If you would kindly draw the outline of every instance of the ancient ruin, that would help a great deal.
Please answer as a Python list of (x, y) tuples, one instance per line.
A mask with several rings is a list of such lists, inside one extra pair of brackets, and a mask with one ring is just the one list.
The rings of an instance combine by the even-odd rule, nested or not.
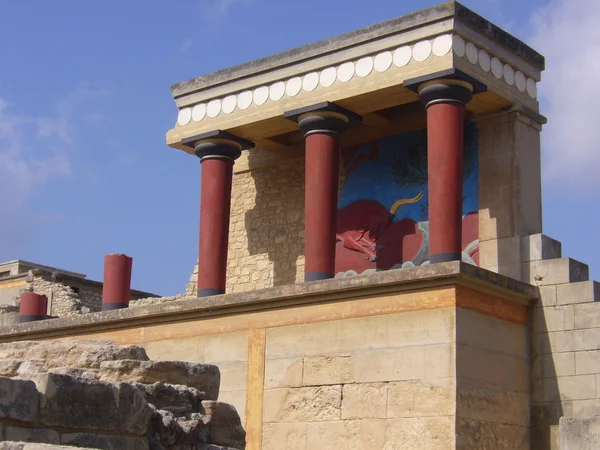
[[(146, 445), (209, 445), (256, 450), (394, 450), (505, 449), (566, 450), (593, 446), (600, 407), (600, 291), (586, 264), (562, 255), (561, 242), (543, 234), (540, 135), (546, 121), (539, 108), (537, 88), (545, 68), (544, 56), (459, 3), (449, 2), (327, 40), (182, 82), (171, 87), (178, 114), (166, 136), (167, 145), (189, 154), (189, 161), (202, 169), (198, 263), (183, 296), (134, 300), (127, 293), (127, 263), (115, 269), (108, 311), (6, 325), (0, 329), (6, 384), (40, 397), (40, 410), (21, 424), (5, 422), (5, 439), (10, 427), (23, 428), (13, 438), (39, 440), (38, 429), (62, 443), (112, 448), (102, 434)], [(72, 339), (108, 339), (116, 343), (108, 360), (69, 360), (65, 348), (42, 365), (5, 359), (32, 360), (26, 349), (69, 344)], [(115, 392), (114, 401), (97, 405), (105, 413), (88, 415), (64, 411), (69, 396), (83, 385), (92, 398), (100, 391)], [(35, 317), (44, 319), (43, 291), (30, 309)], [(121, 397), (141, 403), (134, 413), (122, 407)], [(219, 367), (220, 387), (207, 382)], [(45, 416), (49, 404), (59, 412), (52, 421)], [(19, 373), (32, 373), (30, 382), (18, 379)]]

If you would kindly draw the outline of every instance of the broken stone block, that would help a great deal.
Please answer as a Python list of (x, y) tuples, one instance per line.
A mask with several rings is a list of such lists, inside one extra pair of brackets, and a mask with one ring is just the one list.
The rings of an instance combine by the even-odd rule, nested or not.
[(35, 422), (37, 415), (39, 396), (35, 383), (29, 380), (13, 379), (5, 377), (0, 377), (0, 418), (10, 419), (22, 422), (31, 423)]
[(124, 383), (118, 383), (116, 386), (118, 390), (119, 394), (118, 406), (119, 410), (118, 423), (119, 421), (119, 430), (127, 434), (142, 435), (146, 434), (150, 421), (154, 413), (154, 409), (148, 403), (144, 397), (144, 395), (137, 387)]
[(99, 373), (100, 379), (106, 381), (150, 384), (158, 382), (167, 382), (171, 384), (190, 386), (205, 394), (207, 399), (216, 400), (218, 396), (220, 381), (220, 373), (217, 366), (205, 364), (200, 364), (178, 361), (151, 361), (129, 360), (120, 360), (118, 361), (106, 361), (101, 364)]
[(114, 385), (100, 381), (77, 378), (61, 374), (48, 373), (40, 377), (37, 383), (41, 395), (40, 404), (40, 422), (46, 426), (54, 426), (72, 429), (81, 429), (110, 431), (119, 429), (119, 391)]
[(209, 424), (209, 438), (211, 443), (218, 445), (227, 446), (241, 449), (245, 448), (245, 443), (246, 433), (241, 423), (241, 419), (235, 408), (229, 404), (216, 401), (201, 401), (201, 412), (204, 422)]
[(4, 439), (9, 441), (24, 442), (31, 442), (53, 444), (60, 444), (60, 438), (58, 432), (49, 429), (29, 428), (7, 425), (4, 434)]
[(156, 409), (169, 411), (177, 416), (190, 412), (197, 412), (201, 401), (207, 399), (205, 393), (201, 392), (194, 388), (181, 385), (173, 385), (160, 382), (152, 384), (143, 384), (139, 383), (134, 385), (144, 393), (147, 402), (152, 404)]
[(8, 359), (4, 360), (0, 360), (0, 376), (11, 377), (16, 376), (19, 368), (23, 361), (19, 360)]

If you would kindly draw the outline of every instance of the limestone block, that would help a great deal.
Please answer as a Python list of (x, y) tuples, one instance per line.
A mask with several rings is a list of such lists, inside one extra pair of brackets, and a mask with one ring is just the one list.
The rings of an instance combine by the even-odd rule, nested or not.
[(387, 428), (385, 438), (385, 450), (445, 450), (454, 448), (455, 436), (455, 418), (452, 416), (437, 416), (435, 417), (397, 418), (387, 420)]
[(505, 264), (482, 267), (492, 272), (512, 278), (521, 281), (523, 280), (523, 272), (522, 263), (517, 262)]
[(341, 355), (337, 356), (322, 356), (308, 357), (304, 358), (302, 384), (305, 386), (313, 386), (339, 384), (349, 383), (353, 382), (353, 363), (350, 355)]
[(456, 343), (486, 350), (493, 352), (500, 352), (505, 354), (524, 358), (529, 356), (528, 337), (529, 332), (526, 327), (512, 323), (462, 308), (456, 308)]
[(191, 362), (203, 362), (199, 347), (199, 336), (188, 337), (187, 338), (162, 340), (160, 341), (153, 341), (143, 344), (146, 350), (148, 355), (151, 360), (175, 360)]
[(575, 357), (575, 366), (577, 375), (590, 374), (596, 374), (600, 373), (600, 350), (591, 350), (587, 351), (578, 352), (574, 353)]
[(554, 341), (552, 347), (552, 351), (561, 352), (581, 351), (588, 350), (594, 350), (598, 349), (598, 342), (600, 342), (600, 327), (598, 328), (593, 328), (565, 331), (561, 331), (552, 333)]
[(559, 259), (553, 259), (527, 262), (523, 264), (523, 281), (539, 286), (587, 281), (589, 274), (589, 266), (571, 258), (561, 258)]
[(500, 353), (492, 353), (487, 350), (478, 349), (462, 345), (457, 345), (456, 350), (456, 377), (483, 383), (513, 391), (521, 392), (525, 393), (529, 392), (529, 377), (530, 375), (528, 358), (520, 358)]
[(68, 367), (90, 369), (99, 369), (101, 362), (127, 359), (145, 361), (149, 359), (143, 347), (132, 345), (116, 345), (110, 340), (89, 340), (46, 342), (22, 341), (0, 344), (0, 359), (13, 359), (43, 362), (46, 368), (57, 367)]
[(488, 422), (471, 419), (457, 418), (456, 429), (457, 436), (456, 445), (457, 450), (483, 449), (490, 450), (510, 449), (513, 450), (530, 450), (530, 436), (528, 427), (508, 424)]
[(574, 283), (564, 284), (557, 286), (557, 304), (564, 305), (578, 303), (590, 303), (600, 301), (600, 283), (593, 281), (583, 281)]
[(138, 383), (150, 384), (161, 381), (194, 387), (201, 392), (205, 392), (208, 399), (216, 400), (218, 396), (220, 380), (220, 373), (217, 366), (205, 364), (196, 364), (180, 361), (154, 361), (123, 360), (119, 361), (107, 361), (100, 364), (99, 378), (104, 381)]
[(455, 381), (450, 378), (444, 378), (440, 379), (426, 379), (420, 380), (389, 383), (386, 415), (388, 418), (405, 417), (430, 417), (444, 415), (454, 415), (456, 410), (456, 394)]
[(145, 394), (135, 386), (124, 383), (119, 383), (115, 385), (118, 390), (118, 429), (125, 434), (142, 435), (146, 434), (150, 421), (154, 412), (154, 408), (149, 405)]
[(521, 240), (519, 236), (510, 236), (502, 238), (480, 241), (479, 250), (479, 263), (480, 267), (501, 266), (512, 263), (521, 263)]
[(595, 417), (583, 419), (575, 419), (561, 418), (559, 426), (560, 434), (560, 450), (595, 450), (600, 448), (600, 417)]
[(120, 450), (149, 450), (148, 439), (144, 437), (125, 436), (105, 434), (79, 433), (63, 433), (61, 436), (61, 444), (87, 448), (91, 447), (103, 449)]
[(557, 259), (562, 257), (562, 246), (561, 242), (553, 239), (541, 233), (521, 237), (521, 256), (523, 262), (544, 260), (549, 259)]
[(303, 368), (303, 358), (282, 358), (278, 359), (270, 359), (265, 362), (265, 378), (264, 385), (265, 389), (268, 389), (284, 387), (298, 387), (302, 386)]
[(264, 401), (263, 418), (264, 422), (288, 422), (295, 421), (304, 422), (334, 420), (339, 420), (341, 417), (341, 407), (342, 387), (336, 385), (332, 386), (297, 388), (271, 389), (264, 392)]
[(540, 299), (535, 303), (535, 307), (538, 308), (550, 306), (557, 306), (557, 288), (563, 286), (569, 286), (570, 284), (562, 285), (557, 286), (553, 285), (549, 286), (540, 286), (539, 289)]
[(384, 450), (386, 443), (386, 432), (389, 424), (384, 420), (372, 420), (348, 421), (318, 422), (309, 423), (307, 427), (307, 448), (312, 449), (326, 450), (355, 449)]
[(600, 415), (600, 399), (596, 398), (597, 399), (577, 400), (572, 401), (572, 418), (578, 418), (583, 419), (595, 416)]
[(538, 355), (542, 354), (549, 353), (556, 350), (555, 336), (561, 332), (546, 333), (534, 334), (531, 337), (533, 354)]
[(219, 362), (245, 362), (248, 358), (248, 331), (240, 331), (242, 332), (223, 333), (206, 336), (200, 336), (199, 341), (199, 350), (203, 358), (202, 362), (208, 362), (212, 363)]
[(343, 386), (342, 405), (342, 419), (371, 419), (386, 418), (386, 410), (388, 402), (388, 383), (359, 383), (357, 384), (347, 384)]
[(11, 419), (21, 422), (32, 423), (36, 421), (39, 401), (39, 395), (35, 383), (29, 380), (13, 379), (4, 377), (0, 377), (0, 418)]
[(242, 361), (226, 362), (214, 361), (214, 363), (219, 369), (221, 377), (220, 388), (220, 392), (237, 391), (246, 389), (247, 375), (247, 363)]
[(459, 379), (457, 383), (456, 396), (456, 416), (463, 418), (489, 422), (509, 424), (528, 427), (530, 422), (530, 395), (524, 393), (512, 391), (506, 389), (496, 388), (480, 383)]
[(58, 432), (49, 429), (35, 428), (27, 428), (9, 425), (6, 425), (4, 435), (5, 435), (4, 439), (17, 442), (31, 442), (53, 444), (60, 444), (60, 437)]
[(566, 305), (564, 306), (550, 306), (542, 308), (535, 308), (533, 311), (533, 328), (536, 333), (543, 333), (556, 331), (571, 330), (575, 328), (575, 311), (573, 305)]
[(553, 378), (559, 376), (571, 376), (576, 374), (575, 356), (576, 352), (569, 352), (565, 353), (549, 353), (533, 357), (533, 378)]
[(426, 378), (444, 378), (452, 376), (454, 371), (451, 345), (428, 345), (368, 351), (355, 354), (353, 358), (354, 366), (354, 378), (356, 382), (378, 382), (402, 380), (416, 380)]
[(575, 376), (569, 376), (554, 378), (547, 378), (534, 380), (533, 402), (552, 402), (574, 400), (596, 399), (596, 379), (595, 375), (577, 375)]
[(575, 304), (577, 305), (565, 306), (566, 307), (574, 307), (574, 314), (575, 328), (579, 329), (594, 328), (600, 327), (600, 303), (593, 302), (595, 303)]
[(285, 423), (264, 423), (263, 427), (262, 444), (262, 450), (306, 450), (307, 446), (307, 423), (303, 422), (287, 422)]
[(234, 391), (220, 392), (218, 400), (222, 402), (227, 403), (235, 407), (243, 424), (245, 421), (246, 399), (246, 389), (241, 391)]
[(235, 408), (228, 404), (215, 401), (206, 400), (201, 402), (201, 413), (204, 417), (202, 422), (208, 423), (210, 440), (212, 444), (241, 449), (245, 448), (246, 433), (241, 423), (240, 418)]
[(49, 373), (39, 378), (37, 385), (41, 394), (40, 407), (40, 423), (46, 426), (51, 426), (74, 429), (113, 431), (119, 429), (119, 391), (114, 385), (100, 381), (74, 378), (68, 375), (56, 374)]

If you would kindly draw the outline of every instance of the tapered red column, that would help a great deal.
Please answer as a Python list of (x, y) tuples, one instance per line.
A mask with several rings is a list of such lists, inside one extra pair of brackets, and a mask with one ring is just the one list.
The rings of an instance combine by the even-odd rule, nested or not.
[(198, 267), (197, 293), (198, 297), (203, 297), (224, 294), (226, 286), (229, 230), (233, 167), (235, 161), (241, 154), (242, 149), (251, 148), (254, 144), (222, 131), (216, 131), (193, 138), (195, 154), (200, 158), (202, 170), (201, 179), (200, 225)]
[(19, 322), (22, 323), (46, 319), (47, 313), (47, 296), (38, 294), (33, 292), (23, 292), (20, 297), (19, 318)]
[(102, 311), (126, 308), (129, 306), (130, 296), (130, 288), (132, 269), (132, 258), (123, 254), (113, 254), (105, 256), (104, 265), (104, 277), (102, 295)]
[(463, 134), (464, 126), (465, 106), (473, 97), (473, 86), (465, 81), (439, 79), (422, 84), (419, 88), (420, 99), (426, 104), (427, 118), (428, 156), (428, 186), (430, 263), (436, 263), (460, 260), (462, 251), (461, 245), (462, 201)]
[(358, 122), (362, 119), (353, 113), (328, 102), (286, 113), (285, 117), (297, 121), (300, 131), (304, 134), (306, 155), (305, 168), (305, 282), (334, 278), (335, 256), (337, 198), (338, 192), (338, 166), (340, 146), (340, 135), (351, 122)]

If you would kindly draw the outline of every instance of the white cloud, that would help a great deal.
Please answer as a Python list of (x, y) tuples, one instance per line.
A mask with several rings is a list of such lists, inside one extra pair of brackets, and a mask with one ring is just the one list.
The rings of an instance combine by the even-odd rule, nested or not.
[(74, 130), (75, 117), (81, 118), (81, 106), (99, 93), (85, 85), (81, 85), (56, 103), (54, 112), (50, 115), (36, 116), (17, 113), (17, 105), (10, 104), (0, 96), (0, 193), (2, 193), (2, 219), (0, 223), (0, 233), (3, 237), (0, 258), (16, 258), (23, 243), (39, 228), (44, 227), (40, 222), (40, 215), (28, 207), (29, 202), (36, 192), (54, 180), (69, 176), (72, 172), (70, 156), (75, 147)]
[(597, 81), (600, 76), (600, 3), (596, 0), (553, 0), (532, 16), (532, 35), (527, 42), (546, 57), (546, 69), (542, 75), (542, 81), (539, 85), (541, 112), (549, 118), (542, 135), (542, 147), (544, 155), (544, 174), (548, 181), (567, 181), (574, 187), (598, 183), (600, 179), (597, 174), (600, 163), (600, 127), (598, 123), (598, 101), (600, 94)]

